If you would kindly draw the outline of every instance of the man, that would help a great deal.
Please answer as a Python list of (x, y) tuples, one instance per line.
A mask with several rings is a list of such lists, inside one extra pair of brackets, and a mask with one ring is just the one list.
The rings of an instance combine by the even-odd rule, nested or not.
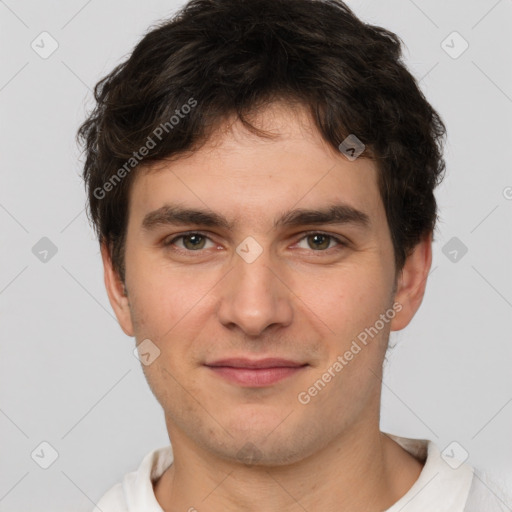
[(105, 494), (96, 508), (103, 511), (340, 511), (455, 511), (501, 510), (470, 465), (448, 465), (432, 442), (402, 438), (379, 431), (382, 368), (390, 332), (406, 328), (421, 304), (432, 259), (431, 247), (437, 208), (433, 192), (445, 169), (441, 153), (444, 125), (401, 62), (399, 38), (382, 28), (364, 24), (339, 0), (192, 0), (175, 16), (147, 34), (127, 59), (95, 87), (96, 107), (78, 133), (86, 148), (85, 174), (90, 214), (99, 237), (109, 299), (124, 333), (135, 338), (146, 379), (164, 411), (171, 445), (149, 453), (138, 469)]

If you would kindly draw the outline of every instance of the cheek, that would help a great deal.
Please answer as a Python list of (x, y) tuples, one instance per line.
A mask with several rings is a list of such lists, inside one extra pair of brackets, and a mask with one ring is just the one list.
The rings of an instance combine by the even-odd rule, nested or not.
[(389, 284), (385, 276), (378, 269), (367, 266), (362, 267), (351, 266), (326, 273), (322, 276), (318, 275), (314, 280), (303, 281), (302, 292), (298, 294), (309, 308), (310, 312), (328, 327), (331, 334), (339, 339), (349, 340), (367, 327), (374, 324), (380, 314), (385, 312), (389, 305)]
[(149, 333), (157, 339), (167, 339), (176, 330), (182, 329), (187, 322), (188, 317), (194, 315), (195, 311), (201, 307), (201, 303), (212, 287), (211, 281), (206, 274), (200, 276), (194, 275), (193, 270), (188, 270), (167, 265), (141, 256), (133, 258), (129, 286), (131, 311), (140, 332), (147, 337)]
[[(329, 370), (336, 375), (329, 385), (331, 391), (322, 396), (322, 400), (339, 402), (347, 410), (359, 404), (364, 404), (372, 396), (379, 381), (375, 376), (380, 374), (380, 369), (386, 348), (391, 319), (390, 315), (387, 323), (382, 321), (380, 315), (389, 310), (389, 290), (385, 275), (367, 266), (359, 271), (354, 267), (352, 271), (332, 276), (331, 285), (332, 291), (316, 301), (316, 306), (325, 324), (329, 326), (328, 341), (325, 346), (326, 357), (317, 377)], [(332, 282), (340, 283), (333, 287)]]
[(156, 386), (160, 383), (166, 383), (164, 388), (173, 387), (173, 380), (165, 370), (169, 372), (181, 382), (189, 381), (188, 371), (195, 366), (202, 356), (201, 343), (208, 338), (208, 330), (211, 326), (212, 316), (211, 312), (214, 305), (213, 287), (219, 279), (207, 272), (200, 275), (174, 269), (159, 271), (153, 265), (152, 272), (142, 273), (138, 277), (130, 305), (136, 339), (140, 342), (148, 337), (158, 348), (160, 354), (153, 364), (144, 368), (148, 380)]

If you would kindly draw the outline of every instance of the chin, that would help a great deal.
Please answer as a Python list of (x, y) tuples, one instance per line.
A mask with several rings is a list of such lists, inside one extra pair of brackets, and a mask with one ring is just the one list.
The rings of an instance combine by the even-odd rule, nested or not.
[[(261, 442), (254, 440), (247, 439), (239, 443), (239, 447), (234, 445), (217, 454), (231, 462), (238, 462), (247, 466), (256, 467), (277, 467), (292, 464), (301, 460), (307, 456), (303, 446), (298, 446), (296, 442), (290, 445), (280, 442), (271, 443), (267, 441)], [(309, 451), (313, 453), (314, 449)]]
[(238, 462), (247, 466), (274, 467), (292, 464), (302, 460), (313, 454), (322, 447), (324, 443), (317, 431), (314, 437), (303, 434), (305, 430), (296, 425), (286, 424), (282, 416), (263, 419), (256, 425), (247, 423), (232, 429), (226, 428), (230, 435), (223, 431), (222, 438), (217, 437), (217, 443), (212, 436), (203, 440), (204, 444), (219, 457), (231, 462)]

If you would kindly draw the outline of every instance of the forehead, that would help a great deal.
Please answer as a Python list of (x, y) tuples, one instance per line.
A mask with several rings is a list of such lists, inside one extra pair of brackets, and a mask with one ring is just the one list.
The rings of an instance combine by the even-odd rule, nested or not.
[(253, 224), (274, 225), (279, 214), (294, 209), (315, 209), (335, 204), (344, 204), (367, 215), (369, 219), (379, 220), (384, 212), (377, 185), (377, 170), (373, 161), (366, 158), (351, 161), (324, 141), (306, 111), (297, 106), (279, 103), (273, 104), (251, 117), (250, 122), (258, 128), (272, 133), (274, 138), (264, 138), (248, 131), (239, 120), (231, 119), (219, 126), (205, 145), (190, 155), (171, 161), (157, 163), (137, 171), (130, 194), (130, 216), (141, 224), (148, 214), (166, 205), (179, 203), (188, 207), (221, 213), (233, 226), (251, 217)]

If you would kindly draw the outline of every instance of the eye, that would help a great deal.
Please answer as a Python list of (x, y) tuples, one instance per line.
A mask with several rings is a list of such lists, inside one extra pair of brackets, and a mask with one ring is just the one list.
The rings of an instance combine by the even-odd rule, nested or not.
[[(215, 247), (215, 244), (207, 235), (200, 232), (187, 232), (163, 242), (163, 246), (172, 248), (173, 251), (185, 253), (200, 252), (204, 249)], [(302, 237), (297, 244), (301, 248), (309, 249), (315, 252), (327, 252), (331, 249), (341, 249), (349, 245), (338, 237), (322, 232), (309, 232)], [(306, 241), (307, 247), (301, 247), (300, 244)], [(211, 245), (207, 245), (208, 241)]]
[(301, 240), (306, 240), (308, 247), (305, 247), (316, 251), (324, 252), (327, 250), (333, 248), (330, 243), (333, 241), (337, 243), (334, 247), (342, 248), (348, 245), (339, 238), (329, 234), (320, 232), (310, 232), (305, 235)]
[(201, 233), (197, 232), (189, 232), (176, 237), (168, 241), (165, 241), (163, 245), (167, 247), (168, 246), (175, 245), (176, 241), (182, 240), (182, 246), (177, 245), (177, 249), (186, 252), (196, 252), (209, 247), (205, 247), (206, 241), (209, 240), (213, 247), (214, 243), (205, 235)]

